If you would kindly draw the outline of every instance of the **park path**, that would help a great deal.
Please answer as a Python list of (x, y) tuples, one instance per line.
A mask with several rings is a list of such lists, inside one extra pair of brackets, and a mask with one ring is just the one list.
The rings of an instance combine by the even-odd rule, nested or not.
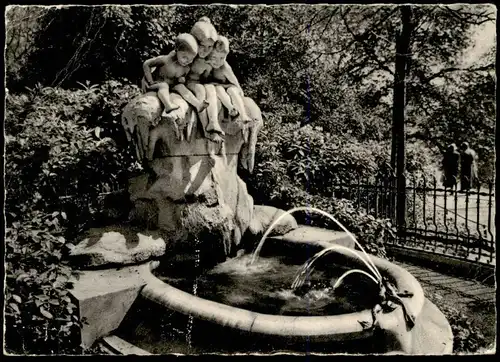
[(441, 273), (430, 269), (405, 262), (395, 261), (394, 263), (404, 268), (412, 274), (421, 284), (425, 291), (439, 291), (443, 297), (453, 297), (456, 303), (463, 304), (468, 304), (474, 302), (495, 302), (496, 295), (496, 291), (495, 287), (484, 284), (479, 281), (456, 277)]
[(456, 277), (434, 271), (430, 269), (405, 262), (395, 261), (394, 263), (408, 270), (420, 283), (424, 291), (425, 296), (439, 307), (451, 307), (463, 313), (471, 324), (477, 326), (481, 331), (488, 345), (494, 345), (496, 340), (496, 289), (479, 281)]
[[(458, 224), (467, 225), (471, 233), (475, 233), (479, 230), (483, 231), (488, 229), (492, 235), (494, 240), (496, 234), (495, 219), (495, 194), (491, 197), (484, 195), (468, 195), (459, 192), (455, 194), (440, 192), (435, 195), (428, 193), (426, 195), (426, 200), (427, 216), (432, 217), (432, 208), (434, 204), (434, 196), (436, 207), (436, 220), (443, 222), (445, 213), (448, 219), (455, 219)], [(480, 192), (488, 193), (488, 189), (481, 189)], [(448, 220), (449, 227), (453, 227), (454, 220), (450, 223)]]

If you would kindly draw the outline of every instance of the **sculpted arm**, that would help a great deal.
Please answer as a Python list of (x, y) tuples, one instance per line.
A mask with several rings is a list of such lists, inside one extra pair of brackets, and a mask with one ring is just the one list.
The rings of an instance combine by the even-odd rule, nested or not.
[(221, 71), (229, 83), (241, 89), (241, 87), (230, 65), (226, 61), (222, 67), (221, 66)]
[(146, 79), (146, 81), (150, 84), (154, 82), (153, 78), (152, 77), (152, 67), (156, 67), (163, 66), (167, 64), (168, 64), (171, 59), (171, 54), (170, 54), (166, 56), (160, 56), (146, 60), (143, 64), (144, 75)]

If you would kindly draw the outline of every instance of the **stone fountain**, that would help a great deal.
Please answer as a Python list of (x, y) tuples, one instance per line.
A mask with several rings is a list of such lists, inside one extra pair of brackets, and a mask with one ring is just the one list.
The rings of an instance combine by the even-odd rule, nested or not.
[[(255, 205), (238, 173), (238, 167), (253, 172), (257, 136), (263, 125), (261, 110), (252, 99), (245, 97), (236, 79), (230, 86), (240, 89), (227, 94), (240, 94), (242, 99), (235, 98), (234, 104), (239, 106), (238, 112), (231, 110), (223, 90), (227, 88), (224, 84), (214, 92), (214, 80), (189, 80), (189, 72), (180, 76), (177, 84), (164, 79), (168, 87), (171, 110), (165, 113), (158, 84), (144, 80), (144, 93), (129, 102), (122, 112), (122, 124), (139, 162), (143, 165), (143, 173), (130, 180), (129, 195), (133, 206), (126, 224), (90, 230), (80, 243), (71, 250), (71, 258), (82, 272), (72, 291), (78, 304), (81, 319), (85, 321), (82, 328), (82, 344), (87, 347), (102, 339), (118, 353), (148, 354), (147, 342), (140, 348), (128, 342), (140, 334), (136, 321), (143, 322), (137, 305), (152, 302), (160, 314), (177, 313), (189, 317), (190, 322), (210, 323), (205, 333), (211, 334), (222, 329), (227, 333), (243, 333), (243, 340), (259, 336), (271, 341), (276, 340), (276, 349), (297, 350), (290, 346), (308, 341), (329, 346), (325, 352), (356, 351), (358, 340), (376, 340), (377, 347), (370, 351), (380, 353), (451, 353), (451, 330), (441, 313), (425, 299), (418, 281), (405, 270), (387, 261), (366, 255), (364, 265), (356, 256), (355, 245), (348, 232), (338, 232), (298, 225), (292, 215), (271, 207)], [(158, 263), (185, 268), (208, 268), (232, 258), (240, 258), (250, 244), (254, 248), (259, 235), (269, 239), (264, 248), (259, 244), (258, 252), (271, 255), (289, 254), (297, 258), (297, 268), (317, 253), (337, 245), (335, 265), (361, 268), (372, 265), (397, 289), (409, 292), (409, 300), (403, 307), (395, 305), (376, 316), (371, 309), (331, 316), (295, 316), (264, 314), (205, 299), (196, 295), (196, 287), (191, 294), (161, 280), (153, 272)], [(181, 61), (187, 42), (195, 57), (192, 67), (210, 57), (210, 45), (215, 53), (220, 52), (215, 31), (209, 20), (203, 17), (193, 28), (194, 46), (188, 36), (183, 35), (175, 51), (167, 57), (152, 61), (158, 68), (156, 75), (171, 66), (186, 68)], [(201, 83), (206, 91), (198, 102), (185, 92), (188, 87), (199, 98), (201, 93), (195, 83)], [(227, 63), (217, 68), (217, 61), (207, 62), (214, 70), (223, 69), (228, 79), (232, 79)], [(403, 308), (410, 310), (415, 325), (407, 325)], [(117, 337), (123, 329), (138, 332), (123, 338)], [(201, 101), (208, 101), (208, 108), (198, 107)], [(215, 135), (209, 123), (218, 123)], [(351, 347), (345, 347), (345, 341), (356, 341)], [(169, 353), (167, 348), (155, 353)], [(168, 62), (178, 59), (174, 66)], [(146, 335), (156, 333), (151, 329)]]

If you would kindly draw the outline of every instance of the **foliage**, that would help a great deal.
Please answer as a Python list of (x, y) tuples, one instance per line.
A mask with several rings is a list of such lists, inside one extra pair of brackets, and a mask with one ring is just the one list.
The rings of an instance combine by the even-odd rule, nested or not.
[(126, 101), (139, 92), (136, 87), (114, 81), (98, 86), (88, 86), (79, 90), (64, 90), (57, 88), (35, 88), (28, 94), (7, 95), (5, 128), (6, 136), (6, 247), (6, 317), (8, 328), (6, 332), (6, 349), (15, 353), (46, 354), (79, 352), (78, 328), (79, 324), (74, 305), (67, 291), (72, 279), (71, 270), (65, 260), (68, 242), (82, 229), (101, 217), (100, 212), (104, 201), (102, 195), (126, 187), (128, 178), (135, 168), (135, 162), (126, 144), (120, 122), (120, 111)]
[[(122, 78), (138, 80), (142, 70), (142, 63), (147, 56), (152, 56), (171, 49), (174, 35), (170, 28), (172, 13), (172, 7), (151, 7), (95, 6), (89, 7), (73, 6), (71, 7), (50, 7), (44, 17), (39, 19), (39, 26), (41, 30), (36, 33), (33, 41), (36, 46), (28, 56), (22, 79), (18, 82), (10, 82), (9, 89), (22, 90), (25, 86), (32, 87), (38, 82), (46, 86), (74, 86), (76, 82), (88, 80), (92, 83), (98, 83), (106, 80)], [(145, 38), (150, 43), (144, 44)]]
[[(356, 209), (351, 201), (334, 198), (332, 184), (353, 181), (358, 174), (366, 178), (374, 178), (378, 170), (377, 159), (380, 163), (388, 154), (375, 143), (372, 149), (355, 144), (349, 144), (310, 126), (298, 128), (292, 124), (279, 124), (277, 119), (276, 122), (268, 122), (259, 136), (259, 142), (257, 146), (255, 174), (247, 176), (246, 182), (249, 191), (254, 198), (255, 203), (271, 205), (285, 210), (299, 206), (311, 206), (329, 212), (351, 231), (370, 252), (385, 257), (383, 242), (386, 237), (391, 237), (392, 227), (386, 220), (381, 220)], [(317, 214), (297, 216), (299, 222), (321, 226), (338, 228), (338, 226)]]
[(14, 83), (22, 82), (24, 78), (24, 67), (26, 62), (26, 58), (36, 49), (36, 44), (34, 40), (35, 35), (43, 29), (40, 25), (48, 12), (48, 8), (44, 7), (32, 7), (10, 6), (6, 9), (5, 17), (6, 19), (6, 43), (5, 51), (6, 77), (8, 81), (8, 87)]
[(6, 349), (13, 353), (36, 354), (50, 354), (73, 353), (79, 350), (79, 331), (80, 323), (77, 309), (68, 290), (74, 277), (72, 270), (64, 259), (66, 240), (63, 235), (63, 226), (66, 222), (67, 217), (64, 212), (55, 212), (49, 215), (38, 211), (31, 211), (13, 223), (6, 231), (6, 297), (5, 322), (10, 327), (6, 329)]
[[(265, 125), (259, 136), (256, 153), (256, 162), (255, 173), (248, 178), (249, 189), (259, 203), (266, 203), (274, 198), (274, 194), (284, 187), (282, 183), (288, 183), (296, 185), (310, 193), (330, 197), (341, 187), (359, 184), (373, 184), (377, 181), (388, 176), (387, 162), (389, 155), (388, 145), (380, 142), (370, 141), (359, 142), (346, 135), (336, 135), (326, 132), (322, 128), (309, 125), (301, 127), (297, 124), (282, 123), (276, 113), (270, 114), (264, 113)], [(407, 157), (408, 171), (413, 175), (428, 175), (434, 171), (434, 159), (431, 152), (424, 147), (410, 147)], [(264, 199), (260, 199), (260, 195), (266, 195)]]
[(469, 353), (476, 352), (487, 347), (488, 343), (482, 331), (480, 326), (473, 322), (472, 318), (465, 312), (461, 309), (457, 308), (449, 303), (446, 303), (441, 296), (435, 293), (432, 293), (427, 297), (436, 304), (446, 317), (451, 327), (454, 339), (453, 342), (453, 353)]
[(5, 125), (6, 135), (6, 188), (7, 192), (6, 207), (10, 221), (34, 208), (48, 212), (63, 210), (73, 222), (78, 224), (88, 220), (95, 211), (101, 193), (108, 193), (124, 186), (129, 172), (134, 166), (134, 159), (126, 147), (127, 143), (121, 127), (120, 110), (129, 99), (138, 92), (137, 87), (125, 86), (118, 82), (108, 82), (100, 87), (71, 91), (54, 88), (45, 88), (33, 90), (31, 94), (11, 95), (7, 96)]
[[(279, 189), (279, 193), (271, 203), (275, 206), (287, 210), (295, 207), (308, 206), (314, 207), (331, 214), (335, 218), (354, 235), (367, 252), (380, 257), (387, 258), (384, 242), (387, 238), (393, 237), (393, 230), (389, 221), (381, 219), (377, 219), (361, 210), (357, 210), (351, 201), (342, 199), (326, 198), (322, 196), (312, 195), (296, 186), (285, 184)], [(313, 226), (331, 228), (340, 231), (340, 227), (325, 217), (312, 212), (301, 212), (294, 215), (299, 223)]]

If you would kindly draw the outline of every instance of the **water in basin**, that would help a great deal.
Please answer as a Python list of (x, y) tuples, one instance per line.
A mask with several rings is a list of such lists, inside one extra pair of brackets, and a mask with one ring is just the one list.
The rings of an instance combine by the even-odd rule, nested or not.
[[(297, 316), (311, 316), (334, 315), (354, 312), (372, 308), (376, 302), (377, 289), (371, 280), (359, 274), (352, 274), (345, 278), (338, 288), (333, 293), (332, 286), (344, 272), (352, 267), (332, 263), (333, 256), (319, 261), (304, 286), (294, 292), (291, 285), (304, 260), (285, 256), (261, 257), (250, 265), (251, 255), (246, 255), (229, 260), (201, 273), (196, 271), (196, 263), (187, 256), (181, 268), (178, 264), (162, 263), (154, 272), (158, 278), (175, 287), (203, 298), (235, 307), (266, 314)], [(374, 341), (365, 341), (360, 345), (359, 341), (330, 342), (322, 344), (312, 344), (305, 340), (280, 339), (276, 337), (238, 331), (171, 311), (152, 302), (139, 298), (117, 332), (124, 339), (144, 349), (156, 354), (178, 353), (189, 354), (217, 352), (218, 353), (267, 353), (275, 351), (310, 351), (325, 352), (334, 350), (347, 353), (364, 349), (371, 353), (377, 352), (378, 344)]]
[(356, 312), (373, 307), (376, 295), (375, 286), (367, 279), (355, 274), (345, 279), (341, 285), (333, 292), (332, 286), (347, 269), (339, 266), (317, 270), (310, 275), (306, 284), (298, 290), (293, 291), (291, 285), (297, 272), (299, 265), (293, 263), (285, 257), (259, 258), (257, 262), (250, 264), (250, 255), (231, 259), (199, 275), (188, 273), (177, 268), (158, 268), (157, 277), (167, 283), (182, 290), (206, 299), (260, 313), (282, 315), (332, 315)]

